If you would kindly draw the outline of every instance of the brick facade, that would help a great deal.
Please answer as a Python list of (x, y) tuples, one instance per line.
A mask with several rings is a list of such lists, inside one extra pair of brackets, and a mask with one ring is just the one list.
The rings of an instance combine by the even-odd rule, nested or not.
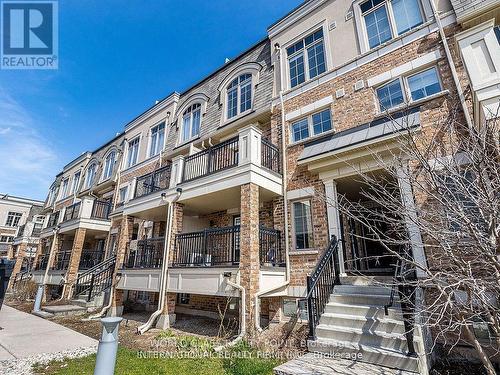
[(66, 286), (63, 298), (70, 298), (72, 290), (71, 286), (76, 280), (78, 273), (79, 265), (81, 256), (85, 241), (85, 237), (87, 232), (85, 228), (77, 228), (74, 236), (68, 268), (66, 274)]

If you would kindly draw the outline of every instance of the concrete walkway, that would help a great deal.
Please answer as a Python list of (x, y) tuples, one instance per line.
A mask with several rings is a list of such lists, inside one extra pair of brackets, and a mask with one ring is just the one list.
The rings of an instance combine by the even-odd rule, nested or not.
[(0, 361), (27, 358), (38, 354), (47, 353), (54, 353), (86, 347), (97, 346), (98, 341), (65, 327), (50, 321), (19, 311), (4, 304), (0, 312), (0, 357)]

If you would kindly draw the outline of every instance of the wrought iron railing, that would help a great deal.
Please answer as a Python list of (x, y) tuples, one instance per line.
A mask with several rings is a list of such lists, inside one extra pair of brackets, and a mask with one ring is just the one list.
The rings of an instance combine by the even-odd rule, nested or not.
[(111, 209), (111, 202), (109, 201), (104, 201), (95, 199), (93, 203), (92, 213), (91, 214), (91, 218), (96, 219), (101, 219), (108, 220)]
[(12, 283), (12, 289), (13, 289), (17, 286), (15, 285), (20, 285), (32, 278), (31, 270), (24, 270), (26, 271), (21, 271), (16, 274)]
[(35, 265), (34, 268), (35, 271), (41, 270), (45, 270), (47, 267), (49, 258), (49, 254), (43, 254), (39, 256)]
[(65, 222), (71, 220), (78, 218), (80, 213), (81, 202), (77, 202), (67, 207), (66, 208), (63, 221)]
[(323, 312), (335, 285), (340, 284), (340, 271), (338, 255), (338, 243), (337, 238), (333, 236), (326, 251), (319, 261), (315, 269), (311, 275), (307, 276), (307, 294), (306, 298), (307, 302), (309, 322), (309, 334), (311, 338), (315, 338), (315, 331), (316, 327), (319, 323), (320, 318)]
[(271, 170), (277, 173), (281, 173), (281, 169), (280, 152), (278, 147), (274, 145), (266, 139), (262, 138), (261, 153), (261, 165), (266, 168)]
[(240, 256), (240, 226), (230, 226), (232, 227), (214, 228), (210, 228), (198, 232), (184, 233), (176, 235), (172, 264), (173, 267), (206, 267), (235, 265), (239, 264)]
[(137, 249), (129, 250), (127, 258), (124, 264), (124, 268), (139, 269), (143, 268), (150, 269), (161, 268), (163, 262), (164, 238), (151, 238), (153, 239), (139, 240), (137, 243)]
[(76, 281), (74, 289), (74, 297), (77, 298), (84, 296), (89, 303), (92, 299), (92, 298), (111, 287), (116, 261), (116, 256), (113, 256), (100, 263), (83, 273), (79, 275)]
[(261, 226), (259, 229), (259, 248), (260, 264), (264, 266), (283, 266), (285, 262), (282, 246), (281, 232), (278, 230), (270, 228), (266, 228)]
[(55, 270), (65, 270), (68, 268), (71, 256), (71, 250), (66, 250), (68, 251), (60, 251), (55, 254), (54, 265), (53, 263), (52, 269)]
[(104, 252), (103, 250), (99, 250), (83, 249), (81, 255), (79, 265), (79, 270), (85, 270), (90, 269), (97, 265), (97, 264), (101, 263), (104, 257)]
[(26, 229), (26, 224), (24, 224), (18, 227), (18, 229), (17, 236), (22, 237), (20, 236), (24, 236), (24, 233)]
[(50, 228), (56, 226), (58, 223), (60, 212), (61, 211), (57, 211), (50, 214), (49, 217), (47, 225), (47, 228)]
[(167, 164), (167, 165), (159, 169), (147, 174), (137, 178), (134, 196), (134, 198), (145, 196), (157, 191), (167, 189), (170, 183), (171, 168), (171, 164)]
[(238, 151), (239, 137), (235, 137), (190, 156), (185, 158), (182, 182), (188, 182), (223, 170), (234, 167), (238, 165)]

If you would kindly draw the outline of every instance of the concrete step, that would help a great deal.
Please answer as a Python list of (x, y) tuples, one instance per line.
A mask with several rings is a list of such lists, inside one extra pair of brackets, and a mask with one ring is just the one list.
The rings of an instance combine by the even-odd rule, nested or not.
[(54, 314), (41, 310), (39, 311), (32, 311), (32, 314), (36, 316), (40, 317), (44, 319), (50, 318), (54, 316)]
[(356, 344), (378, 347), (390, 350), (405, 352), (407, 351), (407, 347), (406, 336), (401, 333), (389, 333), (387, 332), (374, 330), (370, 331), (359, 328), (343, 327), (319, 324), (316, 328), (316, 338), (323, 340), (333, 340), (339, 342), (349, 342)]
[(393, 277), (391, 276), (364, 276), (358, 275), (360, 276), (340, 276), (340, 281), (342, 285), (373, 285), (377, 286), (384, 285), (390, 285), (392, 281)]
[(361, 329), (365, 332), (370, 332), (377, 331), (391, 333), (403, 334), (405, 330), (404, 324), (402, 320), (391, 319), (387, 317), (377, 318), (368, 318), (361, 316), (332, 313), (324, 313), (320, 319), (320, 324), (330, 326), (337, 326), (350, 328)]
[(329, 302), (325, 307), (325, 313), (334, 313), (350, 315), (360, 316), (368, 318), (378, 318), (380, 319), (385, 317), (392, 319), (402, 320), (402, 315), (401, 310), (395, 307), (388, 308), (388, 314), (386, 317), (385, 313), (384, 307), (379, 305), (357, 305), (345, 304), (341, 303)]
[(399, 352), (394, 350), (390, 350), (382, 348), (345, 341), (322, 339), (318, 339), (309, 343), (308, 344), (309, 351), (328, 355), (332, 357), (345, 355), (349, 358), (357, 357), (359, 361), (380, 365), (386, 367), (414, 372), (418, 372), (418, 358), (414, 357), (408, 357), (405, 352)]
[(415, 375), (415, 372), (411, 372), (403, 370), (393, 369), (368, 363), (346, 359), (336, 358), (330, 358), (314, 353), (307, 353), (305, 355), (274, 368), (274, 375), (329, 375), (333, 374), (352, 375)]
[(391, 288), (386, 286), (368, 285), (347, 285), (341, 284), (343, 285), (336, 285), (333, 292), (336, 294), (361, 294), (381, 296), (390, 296)]
[(77, 315), (83, 314), (87, 311), (86, 308), (80, 306), (72, 305), (55, 305), (51, 306), (46, 306), (42, 308), (42, 311), (44, 311), (52, 314), (56, 316), (60, 316)]
[[(376, 306), (383, 306), (389, 303), (390, 299), (389, 295), (376, 294), (356, 293), (339, 293), (335, 292), (330, 295), (330, 302), (353, 305), (360, 305), (367, 306), (365, 305)], [(394, 302), (398, 307), (399, 303), (398, 300), (395, 298)]]

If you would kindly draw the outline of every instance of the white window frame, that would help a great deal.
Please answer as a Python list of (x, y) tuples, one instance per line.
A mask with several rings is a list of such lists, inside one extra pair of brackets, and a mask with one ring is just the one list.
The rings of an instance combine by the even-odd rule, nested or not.
[[(314, 248), (315, 239), (314, 228), (314, 224), (313, 220), (314, 216), (313, 208), (312, 197), (307, 197), (309, 198), (298, 199), (290, 201), (291, 208), (292, 228), (292, 239), (293, 249), (296, 251), (307, 251)], [(310, 241), (313, 245), (313, 247), (304, 248), (298, 249), (297, 246), (296, 239), (295, 216), (294, 203), (302, 203), (304, 202), (309, 202), (310, 206), (311, 224), (311, 237)]]
[(365, 15), (385, 5), (387, 8), (387, 14), (392, 37), (387, 41), (372, 48), (369, 47), (368, 36), (364, 19), (364, 15), (361, 11), (360, 5), (364, 3), (367, 0), (358, 0), (353, 3), (353, 7), (355, 16), (356, 27), (361, 49), (361, 54), (378, 48), (400, 36), (411, 32), (425, 24), (431, 14), (430, 6), (426, 0), (417, 0), (422, 20), (422, 23), (401, 34), (397, 34), (397, 26), (392, 8), (392, 4), (386, 4), (391, 2), (393, 0), (387, 0), (371, 9)]
[(1, 237), (0, 235), (0, 243), (7, 243), (5, 244), (12, 243), (14, 239), (14, 237), (12, 236), (2, 235)]
[(68, 196), (69, 188), (69, 182), (70, 178), (68, 177), (64, 179), (61, 184), (61, 190), (59, 199), (63, 199), (67, 197)]
[[(96, 162), (92, 162), (88, 167), (86, 171), (85, 182), (85, 189), (90, 189), (95, 183), (96, 176), (97, 170), (97, 164)], [(90, 180), (90, 176), (89, 171), (92, 169), (90, 168), (94, 168), (94, 171), (92, 176), (92, 180)]]
[(81, 170), (80, 170), (76, 172), (75, 172), (72, 179), (72, 189), (71, 187), (72, 194), (76, 194), (78, 190), (79, 185), (81, 180)]
[[(303, 34), (299, 37), (288, 43), (286, 45), (283, 49), (283, 52), (285, 71), (287, 86), (290, 89), (294, 89), (306, 83), (312, 79), (309, 76), (309, 61), (308, 56), (306, 51), (307, 47), (305, 45), (305, 39), (309, 36), (315, 33), (321, 29), (323, 32), (323, 36), (322, 38), (325, 62), (325, 72), (329, 71), (330, 62), (329, 60), (328, 37), (327, 28), (323, 25), (317, 25)], [(289, 63), (290, 59), (294, 58), (302, 53), (304, 54), (304, 82), (298, 84), (292, 87), (291, 83), (290, 70), (290, 65)], [(304, 46), (301, 52), (296, 52), (289, 56), (287, 52), (287, 49), (292, 46), (301, 41), (304, 41)], [(313, 79), (324, 73), (322, 73), (312, 78)], [(320, 43), (316, 42), (312, 44)]]
[[(5, 222), (5, 226), (14, 228), (18, 227), (23, 215), (22, 213), (14, 211), (9, 211)], [(9, 225), (9, 220), (10, 216), (13, 216), (11, 225), (10, 223)], [(17, 221), (16, 223), (16, 219), (17, 217)]]
[[(312, 112), (306, 116), (301, 117), (297, 118), (290, 122), (289, 127), (289, 138), (290, 144), (297, 144), (316, 137), (321, 136), (330, 132), (334, 132), (335, 130), (332, 111), (331, 107), (329, 106), (316, 111)], [(331, 129), (317, 134), (314, 134), (313, 116), (325, 111), (329, 109), (330, 113)], [(295, 141), (293, 138), (293, 125), (307, 118), (308, 125), (309, 136), (300, 140)]]
[[(198, 101), (194, 101), (189, 103), (189, 105), (185, 106), (180, 114), (179, 119), (180, 123), (179, 128), (180, 129), (179, 136), (179, 144), (185, 144), (190, 142), (195, 139), (199, 138), (201, 131), (202, 124), (204, 111), (204, 106), (202, 102)], [(193, 109), (189, 114), (190, 119), (189, 124), (189, 134), (188, 138), (184, 139), (183, 137), (184, 131), (184, 119), (187, 115), (186, 112), (191, 108), (199, 104), (199, 109), (195, 109), (200, 111), (200, 122), (199, 127), (198, 134), (193, 135)]]
[[(442, 79), (437, 65), (430, 65), (417, 70), (409, 72), (406, 74), (390, 80), (384, 82), (374, 87), (374, 91), (377, 108), (379, 113), (391, 112), (395, 110), (399, 109), (407, 105), (410, 105), (416, 102), (419, 102), (433, 96), (438, 95), (444, 91)], [(417, 100), (413, 100), (411, 95), (411, 91), (408, 82), (408, 78), (409, 78), (424, 72), (431, 69), (435, 69), (436, 73), (440, 87), (440, 91), (436, 93)], [(382, 109), (380, 106), (380, 102), (377, 94), (377, 90), (382, 87), (396, 80), (398, 80), (400, 84), (404, 100), (401, 104), (388, 109)]]
[[(255, 76), (251, 72), (247, 71), (243, 71), (231, 79), (226, 87), (225, 92), (225, 96), (224, 117), (225, 121), (232, 121), (252, 111), (254, 107), (255, 89), (255, 82), (254, 84)], [(248, 80), (243, 82), (245, 86), (249, 84), (250, 86), (250, 90), (251, 99), (250, 108), (246, 109), (245, 111), (241, 112), (241, 93), (242, 83), (239, 82), (240, 77), (247, 74), (250, 75), (249, 83)], [(231, 117), (228, 117), (229, 103), (229, 86), (238, 78), (238, 82), (236, 86), (237, 102), (237, 110), (235, 115)]]
[[(111, 178), (113, 174), (117, 160), (116, 155), (117, 157), (117, 153), (115, 149), (111, 149), (113, 150), (109, 151), (104, 159), (104, 166), (102, 176), (102, 181), (105, 181)], [(108, 165), (109, 158), (112, 154), (113, 156), (113, 161), (111, 162), (111, 166)]]
[[(118, 203), (123, 203), (127, 201), (128, 196), (129, 186), (127, 185), (122, 187), (121, 187), (118, 192)], [(123, 196), (123, 200), (122, 197), (122, 191), (126, 191), (125, 192)]]
[[(155, 125), (150, 128), (149, 132), (150, 136), (148, 150), (148, 155), (150, 158), (155, 156), (161, 153), (165, 146), (166, 138), (166, 129), (167, 129), (165, 121), (161, 121)], [(153, 143), (153, 130), (159, 128), (162, 124), (163, 126), (163, 140), (162, 144), (160, 144), (159, 139), (158, 135), (155, 143)], [(156, 134), (160, 134), (158, 131)]]
[[(140, 146), (141, 136), (139, 135), (135, 137), (134, 137), (129, 141), (127, 143), (127, 156), (125, 162), (126, 160), (126, 169), (131, 168), (136, 165), (137, 165), (139, 160)], [(131, 144), (137, 142), (137, 151), (135, 156), (135, 160), (132, 164), (130, 158)]]

